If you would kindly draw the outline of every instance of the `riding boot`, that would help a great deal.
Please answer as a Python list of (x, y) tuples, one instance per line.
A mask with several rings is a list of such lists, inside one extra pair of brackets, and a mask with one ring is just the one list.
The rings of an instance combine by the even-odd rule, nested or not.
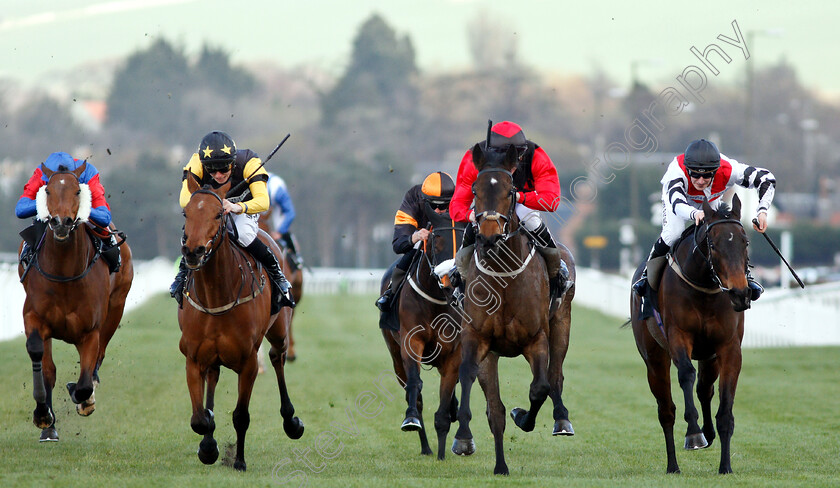
[(648, 280), (648, 270), (650, 262), (657, 258), (663, 257), (669, 252), (670, 248), (660, 236), (653, 246), (645, 267), (641, 276), (632, 286), (633, 291), (639, 296), (642, 297), (646, 294), (647, 289), (649, 285)]
[(562, 257), (562, 252), (556, 245), (546, 225), (542, 224), (531, 234), (533, 238), (538, 250), (545, 260), (549, 278), (550, 292), (550, 296), (557, 298), (567, 291), (574, 284), (569, 278), (569, 273), (568, 268)]
[(245, 248), (248, 252), (264, 266), (269, 276), (272, 290), (272, 301), (271, 314), (273, 315), (279, 312), (284, 305), (292, 308), (296, 307), (294, 301), (290, 294), (291, 286), (284, 275), (279, 263), (276, 257), (267, 245), (257, 238)]
[(294, 243), (294, 240), (290, 232), (286, 232), (281, 234), (281, 239), (285, 247), (291, 251), (291, 253), (297, 255), (298, 252)]
[(100, 252), (103, 258), (109, 266), (110, 273), (114, 273), (118, 272), (121, 266), (121, 259), (120, 248), (117, 243), (116, 236), (113, 234), (109, 234), (109, 236), (101, 239), (102, 246)]
[(170, 287), (170, 296), (176, 300), (180, 308), (182, 307), (183, 293), (188, 270), (185, 263), (184, 259), (182, 258), (179, 263), (179, 269), (173, 282)]
[(395, 267), (391, 277), (390, 285), (375, 303), (378, 309), (382, 312), (386, 312), (390, 311), (394, 297), (406, 275), (406, 270), (396, 267)]
[(746, 277), (749, 288), (751, 292), (751, 301), (754, 301), (758, 299), (764, 291), (764, 289), (762, 285), (758, 283), (756, 279), (752, 276), (751, 271), (748, 264), (746, 271)]
[(26, 268), (31, 260), (31, 249), (30, 245), (26, 242), (24, 242), (19, 256), (19, 261), (24, 268)]

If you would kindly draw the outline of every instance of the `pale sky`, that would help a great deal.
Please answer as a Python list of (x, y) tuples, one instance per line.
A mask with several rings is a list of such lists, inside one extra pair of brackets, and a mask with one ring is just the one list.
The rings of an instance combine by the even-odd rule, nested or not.
[(784, 59), (795, 67), (806, 87), (840, 98), (840, 67), (836, 52), (840, 39), (836, 23), (840, 15), (840, 2), (814, 2), (709, 0), (704, 2), (640, 1), (571, 2), (562, 0), (319, 0), (75, 0), (4, 0), (0, 23), (0, 77), (11, 77), (29, 84), (55, 69), (68, 69), (90, 61), (122, 58), (149, 45), (159, 35), (186, 47), (187, 54), (194, 55), (205, 41), (228, 50), (234, 63), (268, 60), (287, 67), (309, 63), (339, 75), (351, 51), (351, 42), (362, 22), (376, 11), (401, 35), (409, 34), (414, 44), (420, 69), (429, 73), (456, 70), (470, 63), (466, 26), (483, 11), (496, 22), (509, 26), (509, 33), (518, 39), (520, 60), (537, 71), (551, 75), (591, 74), (598, 65), (620, 83), (629, 83), (632, 64), (640, 80), (656, 87), (672, 86), (686, 67), (701, 63), (689, 50), (692, 46), (701, 51), (714, 42), (733, 59), (728, 65), (713, 54), (709, 57), (721, 72), (708, 83), (732, 83), (743, 79), (747, 61), (739, 49), (718, 39), (719, 34), (735, 39), (734, 20), (745, 37), (752, 31), (751, 60), (758, 68)]

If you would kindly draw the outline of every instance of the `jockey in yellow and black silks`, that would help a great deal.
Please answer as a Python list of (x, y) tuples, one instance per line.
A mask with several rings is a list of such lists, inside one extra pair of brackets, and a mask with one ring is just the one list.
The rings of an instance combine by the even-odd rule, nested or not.
[[(206, 184), (216, 188), (230, 181), (234, 192), (227, 195), (223, 202), (224, 213), (232, 215), (228, 225), (235, 227), (238, 243), (256, 259), (262, 263), (269, 275), (272, 287), (272, 305), (271, 314), (275, 314), (284, 306), (294, 307), (294, 302), (290, 294), (290, 285), (284, 275), (277, 259), (268, 246), (257, 238), (259, 214), (268, 209), (270, 204), (266, 183), (269, 174), (261, 167), (262, 162), (254, 151), (247, 149), (237, 150), (234, 142), (228, 134), (215, 130), (203, 138), (196, 153), (194, 153), (184, 168), (180, 198), (180, 204), (182, 208), (186, 207), (191, 197), (186, 178), (195, 178), (202, 186)], [(181, 306), (183, 290), (187, 271), (182, 259), (178, 274), (170, 289), (170, 294)], [(238, 186), (242, 181), (247, 181), (247, 185)]]

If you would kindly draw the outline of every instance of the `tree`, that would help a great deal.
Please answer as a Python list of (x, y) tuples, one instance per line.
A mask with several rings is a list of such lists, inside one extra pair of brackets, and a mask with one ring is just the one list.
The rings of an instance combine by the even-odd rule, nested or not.
[(214, 48), (205, 44), (202, 48), (200, 55), (194, 69), (197, 84), (208, 87), (220, 95), (230, 99), (235, 99), (252, 93), (258, 84), (253, 75), (248, 71), (241, 69), (235, 69), (231, 66), (229, 54), (221, 48)]

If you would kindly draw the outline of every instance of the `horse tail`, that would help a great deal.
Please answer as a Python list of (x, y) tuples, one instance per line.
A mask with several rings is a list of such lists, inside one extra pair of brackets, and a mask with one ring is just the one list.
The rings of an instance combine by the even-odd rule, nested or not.
[(628, 320), (621, 325), (620, 326), (619, 328), (623, 328), (621, 329), (628, 327), (632, 322), (632, 318), (629, 318)]

